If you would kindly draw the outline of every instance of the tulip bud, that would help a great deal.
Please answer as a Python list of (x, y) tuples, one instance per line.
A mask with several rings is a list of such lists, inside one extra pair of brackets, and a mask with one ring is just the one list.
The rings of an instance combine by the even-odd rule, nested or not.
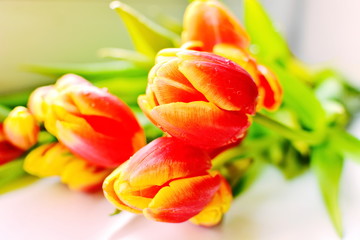
[[(45, 128), (52, 134), (72, 152), (92, 164), (102, 167), (116, 167), (126, 160), (137, 150), (145, 144), (145, 136), (143, 130), (128, 106), (115, 96), (110, 94), (104, 89), (100, 89), (92, 85), (87, 81), (79, 76), (68, 74), (59, 79), (58, 81), (49, 92), (45, 93), (41, 89), (34, 92), (33, 97), (34, 102), (29, 105), (36, 106), (41, 105), (44, 113), (43, 115)], [(41, 109), (41, 107), (35, 107), (33, 109)], [(36, 99), (40, 99), (38, 104)]]
[(73, 190), (88, 191), (92, 191), (100, 189), (103, 181), (107, 175), (109, 175), (112, 169), (107, 169), (95, 166), (88, 163), (85, 160), (75, 156), (63, 145), (60, 143), (53, 143), (49, 144), (43, 145), (31, 151), (24, 160), (24, 169), (29, 173), (36, 176), (41, 177), (59, 176), (64, 184), (68, 185), (69, 188)]
[(143, 111), (152, 122), (170, 135), (197, 147), (208, 149), (221, 147), (236, 142), (243, 136), (250, 124), (248, 115), (255, 113), (258, 90), (250, 75), (241, 67), (229, 60), (211, 53), (177, 49), (167, 49), (160, 52), (157, 58), (157, 63), (149, 73), (149, 80), (146, 94), (139, 97), (138, 102)]
[(155, 221), (168, 222), (182, 222), (188, 220), (201, 212), (213, 199), (216, 193), (219, 191), (222, 180), (220, 174), (216, 172), (208, 172), (211, 166), (209, 156), (203, 151), (185, 144), (173, 137), (163, 137), (155, 140), (141, 149), (105, 179), (103, 186), (104, 193), (106, 198), (119, 209), (126, 210), (135, 213), (142, 213), (146, 217)]
[(34, 117), (27, 108), (18, 106), (18, 107), (14, 108), (7, 117), (4, 122), (4, 132), (7, 140), (12, 144), (20, 149), (27, 150), (33, 146), (37, 141), (39, 131), (39, 127)]
[(211, 52), (216, 44), (222, 43), (231, 44), (241, 48), (248, 48), (250, 40), (248, 35), (242, 26), (236, 18), (223, 4), (216, 0), (194, 0), (188, 7), (185, 12), (184, 19), (184, 30), (182, 36), (183, 43), (191, 41), (199, 41), (203, 43), (203, 51), (207, 51)]
[(24, 151), (18, 148), (13, 145), (6, 139), (5, 134), (3, 129), (3, 125), (4, 124), (0, 123), (0, 166), (15, 159), (23, 154)]

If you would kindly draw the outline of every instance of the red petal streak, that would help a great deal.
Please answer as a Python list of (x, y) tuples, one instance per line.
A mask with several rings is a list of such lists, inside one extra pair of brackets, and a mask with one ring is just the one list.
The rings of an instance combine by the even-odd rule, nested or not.
[(143, 212), (146, 217), (156, 221), (169, 222), (184, 222), (197, 214), (211, 201), (214, 195), (219, 188), (220, 184), (220, 179), (219, 175), (213, 176), (209, 175), (195, 177), (171, 181), (169, 186), (161, 189), (156, 195), (149, 205)]

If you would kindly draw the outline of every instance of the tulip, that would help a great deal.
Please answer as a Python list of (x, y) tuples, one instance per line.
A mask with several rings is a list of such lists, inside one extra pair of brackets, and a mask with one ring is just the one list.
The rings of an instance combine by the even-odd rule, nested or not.
[(248, 35), (242, 26), (236, 18), (223, 4), (216, 0), (195, 0), (187, 8), (184, 15), (184, 29), (182, 35), (183, 44), (190, 41), (199, 41), (203, 43), (203, 51), (212, 51), (214, 46), (219, 43), (225, 43), (234, 45), (241, 48), (248, 48), (250, 41)]
[(183, 48), (194, 50), (211, 52), (229, 59), (238, 64), (250, 74), (258, 86), (259, 96), (257, 110), (264, 108), (271, 111), (275, 110), (280, 106), (282, 99), (282, 89), (274, 73), (269, 70), (265, 66), (259, 65), (254, 57), (252, 57), (249, 50), (250, 42), (249, 36), (233, 14), (222, 4), (216, 0), (194, 0), (188, 7), (185, 13), (184, 20), (184, 30), (182, 36)]
[(143, 130), (128, 106), (115, 96), (110, 94), (106, 89), (100, 89), (92, 85), (87, 81), (79, 76), (68, 74), (59, 79), (55, 85), (48, 88), (42, 88), (37, 90), (31, 95), (29, 105), (38, 117), (38, 119), (43, 119), (46, 129), (51, 133), (74, 154), (84, 159), (91, 164), (107, 168), (116, 167), (126, 160), (135, 152), (145, 144), (145, 136)]
[(3, 129), (7, 140), (13, 145), (23, 150), (27, 150), (33, 146), (37, 141), (39, 131), (39, 127), (33, 115), (29, 111), (28, 109), (24, 107), (18, 106), (11, 111), (4, 121), (3, 125)]
[(173, 137), (163, 137), (155, 140), (141, 149), (106, 178), (103, 185), (105, 197), (117, 208), (135, 213), (142, 214), (146, 217), (156, 221), (177, 223), (186, 221), (200, 213), (213, 200), (215, 195), (219, 191), (222, 180), (221, 175), (217, 172), (210, 172), (210, 159), (206, 152), (185, 144)]
[(219, 44), (214, 47), (213, 52), (218, 55), (225, 57), (233, 61), (238, 64), (242, 67), (251, 75), (255, 82), (258, 88), (259, 96), (257, 110), (259, 110), (264, 107), (266, 109), (272, 111), (276, 110), (281, 105), (283, 94), (282, 88), (275, 74), (269, 69), (267, 67), (257, 63), (256, 59), (247, 51), (227, 44)]
[(111, 173), (112, 169), (103, 168), (90, 164), (85, 160), (75, 156), (63, 145), (60, 143), (51, 143), (40, 146), (29, 153), (24, 160), (24, 170), (31, 174), (40, 177), (44, 177), (59, 176), (64, 184), (68, 185), (69, 188), (73, 190), (86, 191), (86, 192), (98, 190), (100, 189), (104, 179)]
[(241, 67), (229, 60), (211, 53), (178, 49), (167, 49), (160, 52), (157, 57), (157, 63), (150, 72), (146, 94), (139, 97), (138, 101), (141, 108), (149, 119), (166, 133), (187, 143), (205, 149), (218, 148), (238, 141), (245, 133), (250, 124), (249, 115), (254, 114), (258, 94), (256, 85), (249, 74)]
[(0, 166), (15, 159), (19, 157), (23, 154), (24, 151), (23, 150), (18, 148), (13, 145), (6, 139), (5, 134), (3, 129), (3, 125), (4, 124), (0, 123)]

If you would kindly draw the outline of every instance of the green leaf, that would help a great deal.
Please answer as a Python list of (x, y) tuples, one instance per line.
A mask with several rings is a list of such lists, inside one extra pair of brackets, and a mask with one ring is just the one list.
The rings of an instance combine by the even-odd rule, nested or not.
[(118, 60), (124, 60), (129, 61), (142, 68), (146, 69), (150, 69), (154, 64), (154, 58), (151, 58), (145, 55), (135, 51), (123, 49), (115, 48), (104, 48), (99, 50), (99, 53), (100, 57), (106, 58), (110, 58)]
[(234, 198), (238, 196), (247, 190), (256, 180), (260, 175), (265, 165), (264, 161), (260, 158), (256, 158), (245, 173), (244, 174), (244, 175), (231, 185), (232, 191)]
[(3, 122), (10, 112), (12, 110), (0, 104), (0, 123)]
[(137, 105), (137, 101), (138, 95), (143, 94), (145, 91), (147, 83), (147, 78), (148, 77), (144, 76), (143, 77), (121, 78), (114, 78), (99, 80), (95, 82), (94, 83), (95, 86), (102, 88), (107, 88), (110, 93), (115, 95), (122, 99), (125, 102), (130, 105)]
[(176, 47), (180, 41), (180, 37), (176, 34), (168, 30), (148, 19), (144, 16), (127, 5), (119, 1), (115, 1), (111, 3), (110, 7), (115, 10), (119, 14), (127, 28), (132, 39), (136, 50), (145, 55), (153, 58), (157, 53), (160, 49), (167, 48)]
[(300, 120), (303, 125), (308, 129), (313, 130), (318, 130), (320, 133), (326, 125), (326, 117), (325, 112), (320, 102), (317, 98), (312, 89), (302, 82), (300, 80), (284, 69), (276, 64), (269, 64), (269, 67), (275, 72), (278, 77), (283, 88), (284, 94), (283, 102), (297, 113)]
[(283, 38), (277, 31), (274, 26), (271, 20), (260, 3), (256, 0), (244, 0), (245, 19), (245, 27), (251, 38), (252, 42), (256, 45), (259, 55), (271, 61), (280, 61), (285, 62), (291, 55), (288, 46), (286, 42)]
[(334, 130), (331, 137), (332, 137), (332, 141), (334, 142), (334, 145), (338, 151), (343, 153), (348, 157), (353, 160), (359, 163), (360, 163), (360, 139), (359, 139), (343, 130), (344, 129), (337, 129), (335, 130)]
[(29, 90), (23, 90), (12, 93), (8, 93), (2, 94), (0, 96), (0, 105), (5, 106), (9, 108), (13, 108), (17, 106), (26, 106), (28, 99), (29, 96), (33, 89)]
[(130, 62), (124, 61), (106, 61), (108, 62), (86, 63), (54, 63), (34, 64), (25, 66), (25, 70), (42, 74), (49, 75), (53, 77), (59, 77), (63, 75), (68, 73), (72, 73), (77, 74), (91, 81), (94, 80), (108, 78), (121, 76), (122, 77), (130, 77), (147, 76), (148, 70), (141, 68), (135, 64)]
[(25, 187), (33, 183), (38, 180), (39, 180), (39, 178), (29, 175), (24, 175), (14, 180), (10, 182), (9, 182), (4, 186), (0, 187), (0, 195), (3, 194)]
[(314, 148), (311, 154), (311, 167), (315, 174), (318, 180), (319, 186), (329, 214), (331, 218), (333, 224), (339, 236), (342, 236), (343, 229), (342, 228), (341, 212), (340, 210), (338, 197), (339, 193), (340, 181), (341, 174), (343, 167), (343, 157), (338, 152), (334, 151), (334, 147), (329, 144), (324, 144), (315, 148)]
[(113, 213), (110, 214), (110, 216), (114, 216), (119, 214), (120, 212), (121, 214), (121, 210), (117, 209), (115, 209)]
[(2, 165), (0, 167), (0, 194), (13, 190), (26, 185), (27, 183), (31, 183), (32, 182), (31, 178), (21, 179), (29, 175), (23, 170), (23, 159), (18, 159)]

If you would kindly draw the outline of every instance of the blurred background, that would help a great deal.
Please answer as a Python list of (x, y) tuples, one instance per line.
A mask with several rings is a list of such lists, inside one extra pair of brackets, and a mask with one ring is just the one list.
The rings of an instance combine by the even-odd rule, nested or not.
[[(132, 47), (129, 37), (120, 19), (114, 11), (109, 8), (110, 1), (106, 0), (0, 0), (0, 94), (14, 91), (18, 89), (27, 88), (50, 82), (49, 78), (35, 74), (24, 72), (22, 65), (30, 63), (64, 63), (94, 62), (99, 60), (97, 53), (100, 48), (107, 47), (118, 47), (131, 49)], [(360, 85), (360, 29), (357, 25), (360, 21), (360, 16), (357, 12), (360, 8), (360, 0), (261, 0), (270, 14), (278, 28), (288, 40), (293, 51), (301, 60), (311, 64), (323, 66), (334, 66), (346, 75), (354, 82)], [(154, 20), (165, 13), (172, 16), (180, 22), (188, 0), (122, 0)], [(242, 9), (242, 0), (223, 0), (237, 16), (241, 17)]]

